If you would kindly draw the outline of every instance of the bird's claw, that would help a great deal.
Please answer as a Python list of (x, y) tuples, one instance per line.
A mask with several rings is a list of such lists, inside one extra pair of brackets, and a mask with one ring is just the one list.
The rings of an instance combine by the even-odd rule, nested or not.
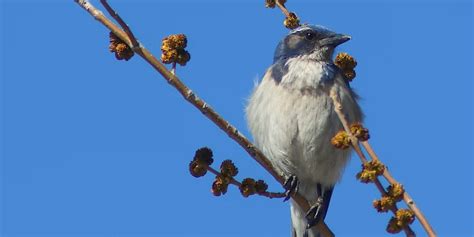
[(286, 180), (283, 186), (285, 189), (285, 195), (284, 202), (289, 200), (292, 194), (296, 193), (298, 188), (298, 179), (296, 176), (292, 175)]
[(318, 223), (321, 219), (323, 211), (322, 212), (322, 208), (323, 198), (319, 196), (315, 204), (310, 207), (310, 208), (306, 214), (307, 225), (306, 228), (309, 229)]

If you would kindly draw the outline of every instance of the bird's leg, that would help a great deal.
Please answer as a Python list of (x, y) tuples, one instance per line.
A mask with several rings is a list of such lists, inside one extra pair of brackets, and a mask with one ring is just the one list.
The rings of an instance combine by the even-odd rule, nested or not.
[(291, 195), (297, 192), (298, 186), (298, 178), (294, 175), (290, 175), (286, 180), (283, 186), (285, 189), (285, 199), (283, 200), (284, 202), (290, 199)]
[(322, 192), (322, 189), (321, 184), (317, 184), (317, 195), (318, 197), (316, 201), (310, 208), (306, 214), (307, 224), (307, 229), (311, 228), (312, 227), (320, 221), (322, 216), (324, 212), (323, 208), (327, 208), (323, 206), (324, 200), (326, 192)]

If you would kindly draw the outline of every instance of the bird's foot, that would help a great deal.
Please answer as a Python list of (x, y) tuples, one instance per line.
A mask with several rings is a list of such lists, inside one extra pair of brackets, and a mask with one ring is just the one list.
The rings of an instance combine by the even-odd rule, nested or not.
[(298, 179), (296, 176), (292, 175), (288, 177), (283, 186), (285, 189), (285, 196), (286, 196), (283, 201), (285, 201), (284, 202), (289, 200), (292, 194), (296, 193), (298, 188)]
[(318, 223), (321, 219), (323, 212), (322, 207), (323, 201), (324, 201), (322, 197), (318, 197), (314, 205), (312, 205), (306, 214), (307, 225), (306, 228), (309, 229)]

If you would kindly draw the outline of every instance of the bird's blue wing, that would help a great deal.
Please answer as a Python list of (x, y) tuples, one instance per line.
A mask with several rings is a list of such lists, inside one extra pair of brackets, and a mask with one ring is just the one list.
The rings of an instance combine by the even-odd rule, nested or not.
[(326, 190), (324, 192), (324, 198), (322, 206), (323, 210), (322, 215), (322, 220), (324, 220), (326, 216), (329, 206), (330, 202), (334, 187), (329, 187), (331, 188), (326, 188)]

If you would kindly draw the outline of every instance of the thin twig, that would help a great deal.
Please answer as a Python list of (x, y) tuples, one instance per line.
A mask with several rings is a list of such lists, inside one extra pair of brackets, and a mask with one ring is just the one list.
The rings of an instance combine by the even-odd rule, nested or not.
[[(178, 77), (174, 75), (149, 52), (146, 48), (139, 44), (139, 47), (132, 47), (132, 49), (153, 67), (157, 72), (161, 74), (166, 81), (172, 86), (189, 102), (199, 110), (231, 138), (235, 141), (256, 161), (282, 185), (284, 184), (285, 178), (276, 172), (276, 171), (270, 162), (261, 151), (237, 130), (234, 126), (224, 119), (216, 112), (204, 101), (201, 99), (181, 81)], [(105, 15), (86, 0), (73, 0), (78, 4), (97, 20), (105, 26), (123, 41), (133, 45), (132, 41), (136, 41), (135, 37), (132, 39), (125, 32), (107, 18)], [(292, 198), (305, 212), (309, 210), (310, 205), (306, 199), (298, 193), (293, 193)], [(313, 227), (317, 229), (323, 236), (330, 237), (335, 236), (329, 228), (322, 220), (317, 225)]]
[[(344, 115), (342, 105), (339, 100), (333, 88), (330, 92), (330, 97), (333, 99), (334, 109), (347, 134), (351, 136), (352, 145), (354, 149), (361, 159), (362, 163), (366, 163), (368, 161), (360, 148), (359, 143), (357, 138), (351, 134), (348, 122)], [(423, 214), (419, 208), (415, 205), (413, 200), (406, 190), (405, 191), (403, 197), (404, 201), (407, 205), (413, 212), (429, 236), (432, 237), (436, 236), (432, 228)], [(379, 161), (383, 164), (378, 158), (373, 150), (367, 141), (362, 142), (362, 144), (373, 161), (374, 160)], [(385, 167), (383, 175), (387, 180), (391, 184), (398, 184), (398, 182), (394, 179)], [(385, 192), (378, 179), (376, 179), (376, 185), (383, 195)], [(411, 230), (405, 229), (408, 236), (415, 233)]]
[[(271, 199), (274, 198), (285, 198), (286, 196), (287, 195), (283, 192), (266, 192), (262, 193), (255, 193), (258, 195), (266, 197)], [(230, 177), (230, 184), (232, 184), (238, 187), (239, 187), (243, 184), (232, 177)], [(207, 166), (207, 170), (212, 173), (216, 176), (220, 175), (221, 173), (213, 168), (209, 166)]]
[(138, 41), (129, 27), (116, 11), (108, 4), (107, 0), (100, 0), (100, 1), (104, 7), (105, 7), (108, 12), (119, 24), (125, 32), (130, 40), (132, 49), (138, 47), (139, 47), (139, 45)]
[(267, 197), (271, 199), (274, 198), (285, 198), (286, 196), (286, 194), (285, 193), (277, 192), (263, 192), (265, 193), (259, 194), (259, 195)]
[(276, 4), (284, 14), (286, 17), (290, 17), (290, 13), (286, 7), (278, 0), (275, 1)]

